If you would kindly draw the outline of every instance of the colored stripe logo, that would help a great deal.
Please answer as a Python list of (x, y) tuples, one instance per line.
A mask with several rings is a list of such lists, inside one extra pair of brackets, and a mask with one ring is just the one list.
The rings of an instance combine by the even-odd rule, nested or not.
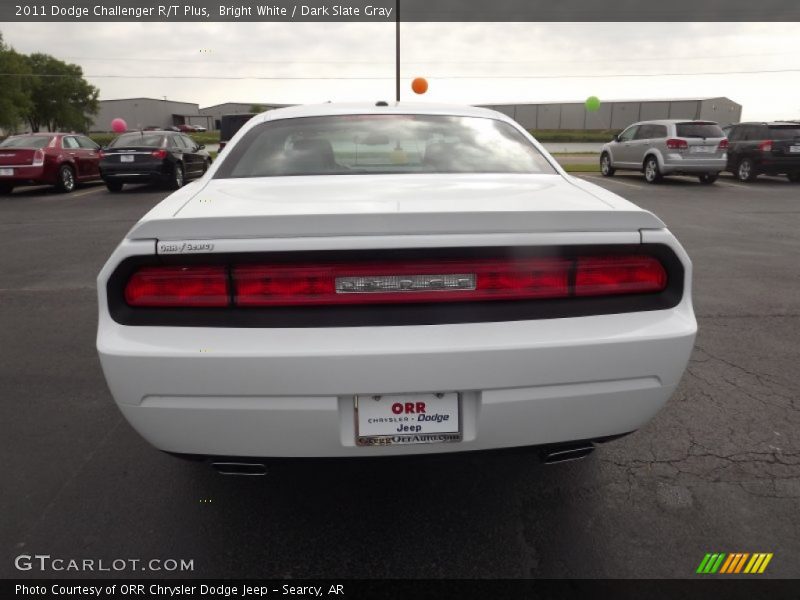
[(767, 566), (773, 557), (773, 553), (707, 553), (697, 568), (696, 573), (701, 574), (763, 574)]

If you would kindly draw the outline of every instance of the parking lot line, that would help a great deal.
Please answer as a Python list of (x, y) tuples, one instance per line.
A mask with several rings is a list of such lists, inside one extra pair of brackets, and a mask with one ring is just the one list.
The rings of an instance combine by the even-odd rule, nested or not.
[(582, 177), (588, 178), (606, 181), (638, 189), (642, 189), (644, 186), (622, 181), (609, 177), (605, 177), (589, 175), (585, 175)]
[(106, 188), (102, 187), (94, 187), (81, 192), (73, 192), (72, 197), (78, 197), (83, 196), (101, 191)]

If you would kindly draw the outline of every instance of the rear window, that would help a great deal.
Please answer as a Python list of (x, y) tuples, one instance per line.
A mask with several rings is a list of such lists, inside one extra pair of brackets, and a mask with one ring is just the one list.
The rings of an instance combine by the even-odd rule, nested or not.
[(127, 147), (131, 146), (136, 147), (153, 147), (157, 148), (162, 146), (164, 141), (164, 136), (160, 134), (137, 133), (130, 133), (121, 135), (110, 143), (108, 147)]
[(19, 136), (15, 137), (9, 138), (0, 143), (0, 147), (11, 148), (32, 148), (39, 149), (47, 147), (53, 138), (46, 136)]
[(791, 140), (800, 137), (800, 125), (796, 126), (769, 126), (769, 135), (771, 139), (778, 140)]
[(721, 138), (726, 136), (719, 125), (714, 123), (693, 123), (680, 123), (676, 124), (676, 136), (686, 138)]
[(381, 115), (345, 115), (286, 119), (261, 123), (249, 131), (224, 159), (215, 177), (236, 178), (305, 175), (395, 173), (556, 173), (554, 169), (537, 149), (515, 128), (504, 122), (487, 118), (424, 115)]

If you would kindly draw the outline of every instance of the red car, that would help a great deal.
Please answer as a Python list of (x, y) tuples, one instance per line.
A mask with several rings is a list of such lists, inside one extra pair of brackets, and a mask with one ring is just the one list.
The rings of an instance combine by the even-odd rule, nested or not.
[(59, 133), (33, 133), (8, 137), (0, 145), (0, 194), (10, 194), (15, 187), (26, 185), (54, 185), (59, 191), (71, 193), (80, 182), (100, 179), (99, 164), (99, 154), (100, 146), (84, 135)]

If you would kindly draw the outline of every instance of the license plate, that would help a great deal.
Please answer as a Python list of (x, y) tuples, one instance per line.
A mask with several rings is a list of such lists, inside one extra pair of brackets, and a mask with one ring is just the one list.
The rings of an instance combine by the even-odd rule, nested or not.
[(14, 172), (13, 168), (0, 168), (0, 176), (13, 176)]
[(715, 146), (693, 146), (689, 149), (691, 153), (711, 153), (715, 152)]
[(120, 161), (123, 162), (134, 162), (134, 156), (132, 155), (121, 155), (120, 157)]
[(793, 145), (789, 147), (790, 154), (791, 153), (800, 153), (800, 145)]
[(456, 393), (416, 393), (393, 395), (370, 395), (356, 396), (355, 401), (356, 423), (356, 443), (360, 446), (380, 446), (456, 442), (462, 439), (460, 412), (460, 395)]

